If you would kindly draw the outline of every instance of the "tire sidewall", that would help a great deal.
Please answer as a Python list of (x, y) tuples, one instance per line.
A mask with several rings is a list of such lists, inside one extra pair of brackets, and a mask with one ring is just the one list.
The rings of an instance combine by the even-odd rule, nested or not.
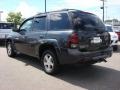
[[(7, 53), (9, 57), (11, 57), (15, 56), (15, 54), (13, 46), (11, 42), (8, 42), (7, 45)], [(11, 49), (11, 54), (8, 53), (8, 45), (10, 45)]]
[[(42, 65), (44, 70), (47, 74), (51, 74), (51, 75), (56, 73), (58, 69), (58, 66), (57, 57), (55, 53), (56, 52), (54, 52), (51, 50), (47, 50), (43, 52), (41, 60), (42, 61)], [(46, 54), (50, 54), (52, 56), (54, 65), (53, 70), (52, 70), (49, 72), (47, 71), (44, 65), (44, 57)]]

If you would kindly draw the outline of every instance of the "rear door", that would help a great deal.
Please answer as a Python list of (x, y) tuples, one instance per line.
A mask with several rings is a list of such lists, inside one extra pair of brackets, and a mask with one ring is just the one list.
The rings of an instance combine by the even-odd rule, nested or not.
[(61, 12), (53, 12), (48, 14), (48, 23), (49, 21), (48, 28), (48, 32), (46, 37), (50, 39), (52, 39), (56, 40), (59, 45), (59, 47), (63, 47), (64, 44), (65, 46), (65, 44), (67, 40), (67, 39), (72, 32), (73, 31), (72, 28), (69, 17), (68, 12), (64, 11), (63, 12), (59, 11)]

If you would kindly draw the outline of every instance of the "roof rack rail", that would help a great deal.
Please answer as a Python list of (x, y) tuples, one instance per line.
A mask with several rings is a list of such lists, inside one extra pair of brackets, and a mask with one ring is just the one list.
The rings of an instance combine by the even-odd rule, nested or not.
[(76, 9), (61, 9), (63, 10), (67, 10), (65, 11), (72, 10), (78, 10)]
[(65, 11), (74, 10), (78, 10), (76, 9), (63, 9), (59, 10), (51, 11), (41, 13), (41, 12), (35, 15), (39, 15), (48, 13), (53, 12)]

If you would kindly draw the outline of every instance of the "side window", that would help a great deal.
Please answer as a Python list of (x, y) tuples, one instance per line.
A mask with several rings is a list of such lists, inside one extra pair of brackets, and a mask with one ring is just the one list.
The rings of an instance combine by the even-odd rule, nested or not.
[(25, 21), (21, 27), (20, 26), (20, 30), (31, 31), (32, 29), (32, 25), (33, 19), (28, 19), (30, 20)]
[(45, 30), (46, 22), (46, 17), (38, 17), (36, 18), (35, 19), (33, 25), (33, 30), (37, 31), (44, 30)]
[(67, 13), (53, 13), (55, 14), (50, 14), (50, 18), (49, 16), (50, 22), (50, 27), (49, 25), (50, 30), (54, 30), (65, 29), (70, 29), (70, 23)]

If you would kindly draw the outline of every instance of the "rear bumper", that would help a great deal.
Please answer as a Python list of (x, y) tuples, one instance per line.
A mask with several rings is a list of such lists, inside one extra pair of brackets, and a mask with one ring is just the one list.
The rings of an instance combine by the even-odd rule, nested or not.
[(83, 62), (91, 60), (100, 60), (104, 58), (105, 59), (112, 56), (112, 51), (113, 51), (112, 47), (110, 47), (104, 50), (92, 52), (81, 52), (77, 49), (69, 49), (62, 51), (62, 54), (60, 60), (60, 64), (69, 64)]

